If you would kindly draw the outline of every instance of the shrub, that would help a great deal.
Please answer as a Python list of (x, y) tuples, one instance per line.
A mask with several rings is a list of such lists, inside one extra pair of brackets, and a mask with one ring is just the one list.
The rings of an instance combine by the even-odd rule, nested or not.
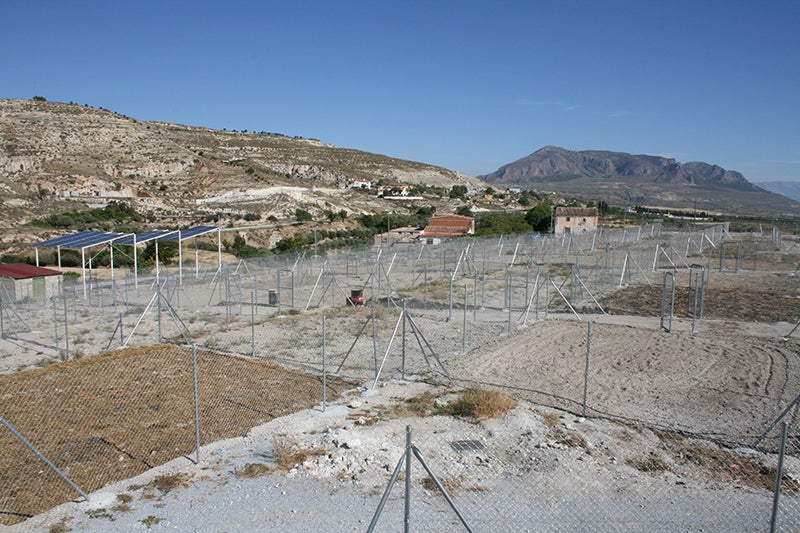
[(481, 420), (489, 418), (496, 418), (502, 416), (516, 406), (516, 402), (499, 391), (492, 389), (486, 389), (478, 387), (472, 387), (462, 392), (460, 398), (446, 405), (444, 410), (448, 415), (472, 418), (476, 420)]
[(304, 222), (313, 220), (312, 215), (307, 211), (300, 208), (295, 209), (295, 217), (298, 222)]

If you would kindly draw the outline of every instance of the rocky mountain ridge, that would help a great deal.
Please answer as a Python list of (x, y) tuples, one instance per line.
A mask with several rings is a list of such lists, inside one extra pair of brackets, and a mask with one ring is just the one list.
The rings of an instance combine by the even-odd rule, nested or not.
[(796, 201), (767, 191), (749, 182), (741, 173), (703, 162), (681, 163), (671, 158), (597, 150), (573, 151), (553, 146), (546, 146), (530, 155), (503, 166), (493, 173), (478, 177), (487, 182), (503, 186), (514, 186), (554, 192), (592, 200), (603, 200), (611, 204), (643, 205), (678, 208), (695, 207), (702, 210), (746, 214), (758, 214), (773, 213), (796, 214), (800, 208)]

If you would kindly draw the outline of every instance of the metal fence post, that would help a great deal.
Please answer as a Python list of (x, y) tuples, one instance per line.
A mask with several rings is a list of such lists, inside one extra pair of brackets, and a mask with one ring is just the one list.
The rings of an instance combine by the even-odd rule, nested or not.
[[(53, 297), (53, 316), (54, 334), (55, 346), (58, 350), (59, 343), (59, 339), (57, 317), (57, 304), (56, 299), (57, 298)], [(2, 304), (1, 300), (2, 298), (0, 295), (0, 337), (2, 337)]]
[(450, 274), (449, 283), (449, 305), (448, 322), (452, 320), (453, 308), (453, 286), (454, 276)]
[(69, 360), (69, 337), (68, 318), (68, 314), (66, 298), (64, 298), (64, 312), (65, 322), (64, 326), (65, 330), (65, 360)]
[(771, 517), (770, 530), (771, 533), (775, 533), (777, 526), (777, 516), (779, 509), (783, 471), (786, 443), (789, 423), (784, 420), (782, 428), (782, 436), (777, 469), (773, 502)]
[(585, 364), (584, 382), (583, 401), (583, 408), (582, 413), (584, 417), (587, 415), (587, 407), (588, 387), (589, 373), (591, 349), (591, 335), (592, 321), (587, 322), (587, 346)]
[(410, 529), (410, 517), (411, 495), (411, 480), (412, 466), (411, 462), (412, 446), (412, 429), (409, 424), (406, 429), (406, 439), (405, 462), (406, 469), (405, 482), (404, 522), (404, 532), (409, 533)]
[(327, 395), (327, 362), (326, 339), (327, 317), (323, 316), (322, 325), (322, 378), (323, 376), (322, 389), (323, 396), (322, 403), (322, 411), (326, 411)]
[(463, 327), (462, 348), (462, 354), (466, 354), (466, 348), (467, 326), (467, 286), (465, 283), (464, 288), (464, 299), (463, 322)]
[(198, 367), (197, 344), (192, 345), (193, 361), (193, 377), (194, 399), (195, 430), (196, 450), (196, 463), (200, 463), (200, 422), (199, 399), (198, 374)]

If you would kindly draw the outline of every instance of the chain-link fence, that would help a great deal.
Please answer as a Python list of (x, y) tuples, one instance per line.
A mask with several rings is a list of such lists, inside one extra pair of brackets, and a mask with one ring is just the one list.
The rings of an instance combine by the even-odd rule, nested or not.
[[(456, 240), (437, 246), (350, 250), (325, 256), (277, 256), (175, 275), (169, 269), (108, 280), (89, 278), (86, 299), (80, 286), (64, 286), (58, 299), (1, 299), (0, 416), (78, 487), (88, 492), (179, 456), (197, 457), (199, 445), (246, 433), (252, 426), (307, 407), (320, 408), (350, 388), (414, 376), (440, 384), (497, 388), (531, 406), (498, 424), (516, 424), (513, 438), (497, 443), (490, 424), (462, 424), (457, 433), (436, 434), (435, 421), (415, 423), (414, 444), (456, 489), (454, 499), (477, 529), (593, 529), (590, 524), (608, 524), (607, 529), (666, 529), (753, 530), (769, 523), (782, 420), (796, 417), (798, 343), (788, 332), (799, 317), (790, 299), (796, 286), (783, 287), (789, 305), (775, 305), (777, 291), (758, 278), (743, 281), (751, 290), (729, 289), (753, 305), (751, 320), (786, 321), (786, 332), (774, 335), (766, 325), (755, 333), (725, 319), (749, 319), (727, 313), (730, 301), (700, 291), (745, 271), (789, 269), (797, 260), (779, 258), (780, 235), (761, 237), (758, 247), (734, 242), (723, 226), (673, 235), (656, 225), (558, 237), (526, 236)], [(4, 523), (13, 523), (75, 496), (75, 490), (11, 432), (0, 427)], [(796, 528), (796, 431), (791, 429), (781, 529)], [(669, 328), (664, 328), (664, 272), (675, 277)], [(645, 357), (626, 349), (625, 338), (644, 338)], [(448, 512), (441, 512), (442, 528), (457, 528)], [(589, 435), (576, 431), (586, 419), (594, 422)], [(716, 340), (742, 336), (733, 347)], [(413, 486), (430, 500), (430, 486)], [(756, 306), (762, 294), (771, 311)]]

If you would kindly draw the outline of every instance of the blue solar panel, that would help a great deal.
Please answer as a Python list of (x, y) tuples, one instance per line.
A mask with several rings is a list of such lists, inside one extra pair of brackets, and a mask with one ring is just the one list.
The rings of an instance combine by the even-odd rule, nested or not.
[[(112, 241), (116, 244), (129, 245), (134, 245), (134, 236), (130, 234), (124, 234), (93, 231), (84, 231), (40, 242), (36, 246), (45, 247), (60, 247), (70, 249), (79, 249), (107, 243)], [(213, 226), (197, 226), (180, 231), (180, 236), (178, 230), (153, 230), (136, 234), (135, 239), (136, 244), (145, 243), (155, 239), (174, 242), (181, 241), (218, 230)]]
[[(135, 239), (135, 244), (145, 243), (160, 238), (174, 232), (171, 230), (153, 230), (136, 234)], [(129, 235), (115, 242), (115, 244), (128, 245), (134, 245), (134, 235)]]
[[(182, 241), (194, 237), (217, 231), (217, 227), (211, 226), (198, 226), (181, 230), (180, 231), (180, 240)], [(163, 240), (177, 242), (179, 238), (178, 232), (175, 232), (163, 238)]]
[(80, 249), (107, 243), (118, 239), (124, 236), (124, 234), (93, 231), (83, 231), (78, 233), (60, 237), (40, 242), (36, 246), (49, 247), (60, 247), (70, 249)]

